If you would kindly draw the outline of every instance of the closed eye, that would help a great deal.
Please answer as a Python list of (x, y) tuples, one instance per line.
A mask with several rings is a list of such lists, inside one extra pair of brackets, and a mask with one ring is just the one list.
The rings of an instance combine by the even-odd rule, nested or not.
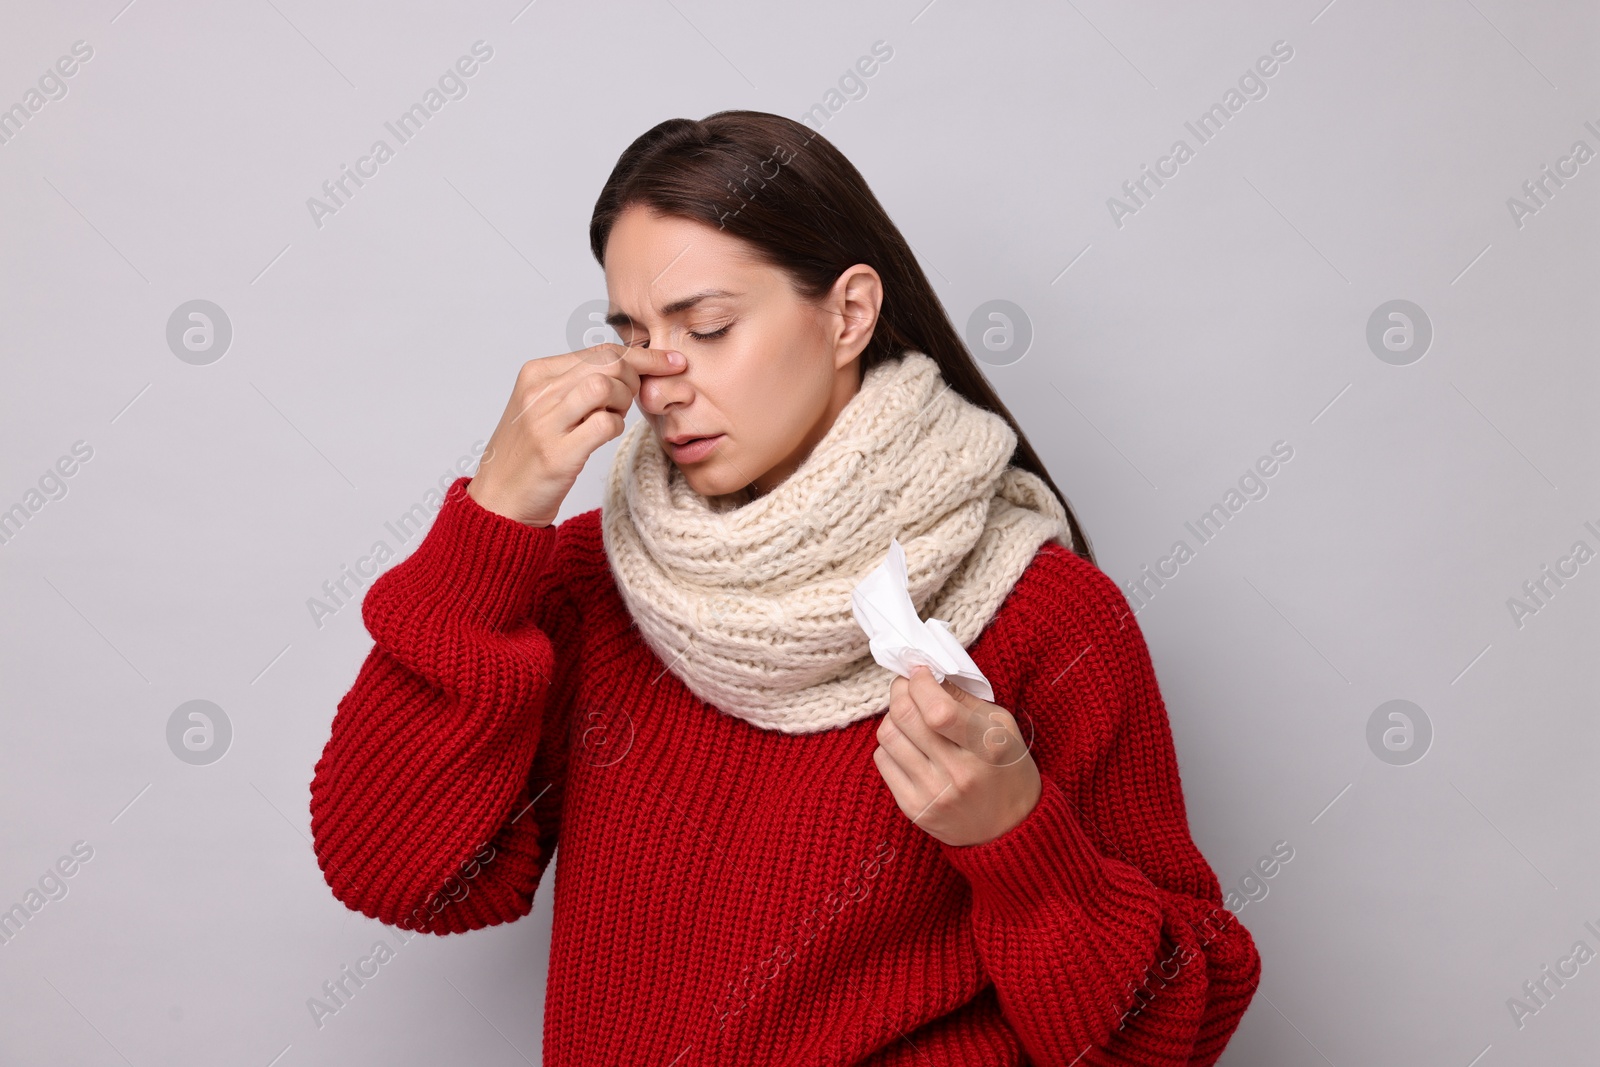
[[(708, 333), (699, 333), (692, 331), (687, 331), (689, 337), (697, 341), (705, 342), (720, 338), (727, 334), (731, 328), (732, 322), (728, 325)], [(629, 347), (649, 347), (647, 337), (642, 345), (630, 344)]]

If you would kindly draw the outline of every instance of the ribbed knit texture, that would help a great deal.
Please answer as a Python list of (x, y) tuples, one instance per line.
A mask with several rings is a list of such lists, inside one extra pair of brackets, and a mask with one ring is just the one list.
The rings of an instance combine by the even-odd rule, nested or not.
[(884, 559), (896, 537), (905, 550), (910, 598), (923, 616), (943, 619), (964, 648), (979, 635), (1045, 540), (1071, 546), (1066, 511), (1041, 477), (1010, 465), (1017, 435), (1004, 418), (962, 397), (945, 383), (934, 358), (913, 350), (874, 366), (797, 469), (761, 497), (731, 510), (693, 491), (647, 420), (637, 420), (620, 442), (607, 477), (601, 532), (618, 590), (644, 641), (696, 697), (762, 728), (797, 734), (832, 729), (882, 713), (895, 675), (876, 662), (851, 607), (851, 590)]
[(1091, 563), (1047, 541), (969, 652), (1019, 723), (1044, 780), (1040, 802), (1017, 827), (987, 843), (952, 848), (926, 834), (900, 810), (873, 763), (877, 717), (806, 735), (759, 729), (696, 698), (641, 639), (610, 577), (596, 508), (550, 528), (529, 527), (481, 508), (457, 481), (422, 544), (368, 587), (361, 614), (375, 643), (338, 708), (311, 782), (311, 821), (317, 858), (333, 894), (353, 910), (406, 929), (447, 935), (524, 917), (559, 840), (544, 1029), (545, 1065), (733, 1064), (1207, 1065), (1217, 1058), (1251, 999), (1261, 967), (1251, 934), (1223, 908), (1218, 881), (1190, 837), (1169, 723), (1143, 638), (1118, 587)]

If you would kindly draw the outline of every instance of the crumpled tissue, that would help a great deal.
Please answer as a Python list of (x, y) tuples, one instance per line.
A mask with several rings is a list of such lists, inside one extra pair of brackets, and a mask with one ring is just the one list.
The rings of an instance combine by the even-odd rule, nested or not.
[(907, 569), (904, 551), (897, 539), (892, 539), (886, 559), (855, 587), (851, 595), (854, 618), (868, 636), (871, 654), (878, 664), (907, 678), (916, 664), (926, 665), (938, 681), (947, 680), (986, 701), (993, 701), (993, 688), (943, 620), (932, 618), (922, 621), (908, 593)]

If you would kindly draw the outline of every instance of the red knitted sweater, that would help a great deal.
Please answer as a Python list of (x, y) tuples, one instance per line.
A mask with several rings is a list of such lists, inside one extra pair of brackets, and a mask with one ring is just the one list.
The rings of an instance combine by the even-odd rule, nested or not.
[(546, 1065), (726, 1064), (1201, 1065), (1215, 1061), (1251, 1000), (1261, 966), (1251, 935), (1223, 906), (1218, 880), (1191, 839), (1171, 733), (1144, 639), (1117, 585), (1089, 561), (1047, 542), (969, 651), (1020, 725), (1044, 780), (1040, 801), (1021, 823), (989, 843), (947, 847), (900, 811), (873, 761), (878, 717), (806, 736), (762, 730), (697, 699), (641, 640), (611, 579), (596, 509), (539, 529), (484, 510), (459, 478), (418, 549), (371, 583), (361, 611), (374, 644), (338, 709), (311, 784), (311, 821), (318, 862), (335, 897), (366, 915), (405, 929), (447, 935), (524, 917), (559, 841), (543, 1041)]

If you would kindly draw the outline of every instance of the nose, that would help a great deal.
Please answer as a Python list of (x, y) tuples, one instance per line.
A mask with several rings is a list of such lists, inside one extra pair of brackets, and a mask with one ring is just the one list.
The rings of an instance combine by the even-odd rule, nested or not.
[(691, 371), (687, 368), (677, 374), (667, 375), (640, 375), (641, 384), (637, 400), (640, 410), (648, 414), (657, 415), (663, 414), (672, 407), (686, 404), (693, 398), (693, 390), (687, 378)]

